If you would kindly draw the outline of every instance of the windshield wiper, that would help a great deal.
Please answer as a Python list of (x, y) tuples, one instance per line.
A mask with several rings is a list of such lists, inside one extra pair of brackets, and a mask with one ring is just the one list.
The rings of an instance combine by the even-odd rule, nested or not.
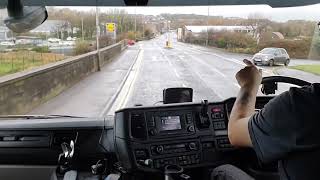
[(0, 115), (0, 119), (46, 119), (63, 118), (85, 118), (83, 117), (78, 116), (62, 115)]

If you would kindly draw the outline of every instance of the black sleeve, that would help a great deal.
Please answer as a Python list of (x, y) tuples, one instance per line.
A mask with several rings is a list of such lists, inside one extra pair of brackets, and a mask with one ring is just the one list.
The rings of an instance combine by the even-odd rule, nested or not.
[(286, 92), (271, 100), (261, 111), (255, 114), (250, 118), (248, 126), (249, 130), (250, 137), (255, 151), (259, 159), (263, 162), (268, 162), (279, 159), (283, 157), (289, 152), (290, 152), (295, 145), (296, 122), (295, 112), (291, 97), (290, 92)]

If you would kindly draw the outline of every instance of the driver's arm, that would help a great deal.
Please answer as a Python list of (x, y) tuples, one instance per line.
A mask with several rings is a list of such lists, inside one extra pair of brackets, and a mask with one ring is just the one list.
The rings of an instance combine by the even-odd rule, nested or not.
[(236, 78), (240, 86), (240, 91), (235, 102), (229, 119), (228, 128), (228, 136), (231, 144), (235, 146), (251, 147), (252, 143), (250, 137), (248, 127), (248, 123), (250, 118), (255, 112), (255, 107), (256, 97), (258, 90), (259, 86), (261, 83), (262, 77), (261, 73), (250, 61), (245, 59), (244, 62), (247, 66), (241, 70), (236, 74)]

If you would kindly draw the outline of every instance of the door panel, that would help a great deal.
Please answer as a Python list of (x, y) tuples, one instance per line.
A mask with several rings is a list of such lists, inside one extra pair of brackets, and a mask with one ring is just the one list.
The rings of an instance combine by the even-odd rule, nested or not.
[(280, 63), (282, 61), (281, 58), (282, 54), (281, 54), (280, 50), (277, 50), (273, 53), (275, 53), (274, 60), (275, 63)]

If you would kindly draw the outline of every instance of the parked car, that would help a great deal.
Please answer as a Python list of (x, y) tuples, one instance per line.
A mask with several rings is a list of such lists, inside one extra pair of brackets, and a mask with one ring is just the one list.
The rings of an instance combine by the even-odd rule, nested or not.
[(135, 41), (133, 40), (128, 40), (128, 45), (130, 45), (130, 46), (135, 44)]
[(283, 64), (286, 66), (288, 66), (290, 62), (290, 58), (287, 52), (284, 48), (274, 48), (270, 47), (272, 48), (265, 48), (260, 51), (260, 52), (255, 54), (252, 59), (255, 65), (259, 64), (263, 65), (267, 65), (272, 66), (276, 64)]
[(0, 45), (3, 46), (14, 46), (15, 44), (15, 43), (7, 41), (2, 41), (4, 42), (0, 42)]

